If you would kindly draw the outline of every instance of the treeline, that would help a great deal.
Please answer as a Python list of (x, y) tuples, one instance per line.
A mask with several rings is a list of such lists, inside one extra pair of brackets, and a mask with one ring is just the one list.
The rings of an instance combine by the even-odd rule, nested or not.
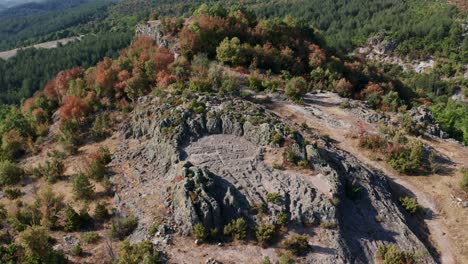
[(54, 49), (28, 49), (21, 51), (14, 57), (8, 60), (0, 60), (0, 93), (0, 103), (17, 104), (23, 99), (29, 97), (36, 91), (43, 88), (46, 83), (56, 75), (59, 71), (78, 66), (86, 68), (93, 66), (104, 57), (117, 57), (121, 49), (128, 46), (132, 38), (133, 32), (109, 32), (95, 35), (90, 35), (85, 37), (80, 41), (68, 44), (62, 47)]
[(0, 26), (0, 50), (6, 50), (52, 40), (74, 36), (89, 32), (95, 32), (95, 28), (108, 16), (109, 0), (99, 0), (80, 5), (69, 9), (43, 13), (38, 15), (34, 15), (2, 19)]

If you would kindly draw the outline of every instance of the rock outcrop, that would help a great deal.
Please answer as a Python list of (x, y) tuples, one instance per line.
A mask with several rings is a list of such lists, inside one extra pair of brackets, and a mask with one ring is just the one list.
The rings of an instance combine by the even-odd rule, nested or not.
[[(357, 159), (311, 132), (308, 141), (278, 118), (259, 106), (242, 100), (220, 102), (215, 99), (198, 98), (205, 106), (203, 111), (190, 111), (187, 103), (169, 104), (170, 99), (152, 99), (147, 97), (141, 99), (128, 122), (122, 125), (121, 133), (126, 137), (114, 157), (112, 165), (117, 174), (112, 178), (115, 187), (117, 210), (123, 214), (135, 214), (141, 223), (132, 236), (133, 241), (147, 238), (147, 230), (155, 218), (164, 218), (164, 223), (180, 235), (190, 235), (196, 223), (201, 223), (208, 229), (222, 229), (229, 221), (241, 217), (247, 220), (252, 227), (265, 221), (275, 223), (280, 213), (287, 215), (290, 227), (312, 228), (324, 223), (333, 223), (338, 228), (331, 230), (325, 239), (334, 253), (317, 260), (312, 253), (305, 258), (305, 263), (372, 263), (379, 244), (396, 243), (403, 250), (428, 251), (415, 226), (399, 206), (384, 175), (360, 163)], [(301, 160), (307, 161), (314, 172), (324, 175), (330, 189), (326, 193), (312, 183), (311, 175), (299, 171), (275, 169), (264, 160), (266, 148), (280, 148), (273, 138), (283, 138), (285, 149)], [(429, 264), (435, 262), (429, 253), (426, 260)], [(273, 193), (277, 199), (270, 199)]]

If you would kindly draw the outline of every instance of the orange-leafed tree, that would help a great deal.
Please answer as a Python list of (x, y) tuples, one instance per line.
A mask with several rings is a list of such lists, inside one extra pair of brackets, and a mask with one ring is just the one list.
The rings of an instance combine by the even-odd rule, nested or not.
[(80, 122), (84, 120), (86, 113), (87, 109), (87, 105), (80, 97), (76, 96), (69, 95), (69, 96), (64, 97), (62, 106), (59, 109), (59, 116), (61, 121), (65, 121), (74, 120)]

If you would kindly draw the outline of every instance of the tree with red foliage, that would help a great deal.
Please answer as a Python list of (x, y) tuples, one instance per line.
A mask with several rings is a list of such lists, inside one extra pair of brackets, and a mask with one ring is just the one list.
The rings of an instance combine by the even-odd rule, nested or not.
[(326, 55), (325, 51), (318, 46), (319, 45), (312, 44), (310, 45), (309, 46), (309, 64), (312, 68), (316, 68), (322, 66), (326, 59)]
[(67, 93), (70, 86), (70, 81), (79, 78), (83, 77), (84, 69), (80, 67), (76, 67), (71, 69), (59, 72), (55, 78), (47, 83), (44, 89), (44, 93), (47, 99), (55, 101), (61, 102), (63, 98)]
[(74, 120), (80, 122), (82, 122), (85, 116), (87, 108), (87, 104), (79, 97), (70, 95), (63, 98), (63, 104), (59, 109), (59, 115), (61, 122), (65, 121)]
[(159, 48), (153, 56), (152, 61), (154, 65), (154, 69), (157, 73), (163, 70), (167, 70), (168, 66), (172, 63), (174, 62), (174, 53), (173, 53), (169, 50), (165, 48)]
[(118, 67), (114, 64), (112, 59), (108, 57), (105, 57), (104, 60), (98, 63), (96, 69), (96, 83), (101, 90), (97, 92), (99, 96), (108, 97), (112, 97), (114, 91), (113, 89), (116, 82), (118, 81), (117, 76), (119, 71)]
[(168, 85), (173, 83), (177, 81), (177, 77), (176, 76), (171, 74), (164, 70), (162, 71), (160, 71), (157, 75), (157, 82), (160, 88), (166, 88)]

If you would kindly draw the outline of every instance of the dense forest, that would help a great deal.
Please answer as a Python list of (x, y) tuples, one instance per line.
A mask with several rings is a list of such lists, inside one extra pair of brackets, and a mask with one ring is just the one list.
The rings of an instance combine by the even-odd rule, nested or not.
[(43, 2), (42, 1), (36, 2), (31, 2), (27, 1), (23, 4), (19, 4), (9, 8), (7, 11), (0, 11), (0, 19), (25, 16), (32, 15), (36, 15), (53, 11), (65, 10), (71, 8), (90, 2), (90, 0), (60, 0), (62, 1), (55, 0), (52, 0)]
[(36, 91), (44, 87), (45, 83), (56, 75), (59, 71), (77, 66), (81, 66), (87, 68), (93, 66), (105, 56), (112, 57), (116, 57), (121, 49), (128, 46), (132, 38), (132, 32), (111, 32), (85, 36), (81, 41), (72, 43), (56, 49), (27, 49), (18, 52), (17, 56), (5, 61), (0, 59), (0, 88), (0, 103), (19, 103), (21, 99), (29, 97)]
[[(257, 0), (244, 0), (241, 5), (252, 10), (260, 17), (281, 17), (292, 15), (321, 30), (330, 45), (338, 50), (349, 50), (366, 42), (369, 37), (379, 32), (387, 32), (390, 38), (400, 43), (397, 50), (399, 54), (423, 57), (432, 54), (440, 55), (466, 61), (468, 49), (468, 39), (462, 36), (463, 30), (460, 23), (460, 19), (466, 18), (466, 14), (459, 11), (453, 6), (443, 2), (430, 0), (426, 1), (411, 0), (407, 1), (383, 0), (375, 0), (371, 1), (363, 0), (315, 0), (307, 1), (297, 0), (287, 1), (275, 0), (271, 1)], [(197, 0), (185, 1), (129, 0), (117, 4), (114, 9), (119, 14), (148, 14), (152, 11), (156, 11), (162, 14), (187, 14), (202, 2), (220, 2)], [(239, 1), (223, 1), (223, 5), (236, 5)]]
[(18, 47), (22, 47), (37, 43), (84, 34), (90, 32), (96, 32), (96, 27), (107, 17), (109, 5), (109, 1), (101, 0), (82, 4), (64, 11), (63, 10), (41, 13), (34, 15), (10, 18), (4, 18), (0, 17), (1, 21), (0, 26), (0, 50), (6, 50)]

